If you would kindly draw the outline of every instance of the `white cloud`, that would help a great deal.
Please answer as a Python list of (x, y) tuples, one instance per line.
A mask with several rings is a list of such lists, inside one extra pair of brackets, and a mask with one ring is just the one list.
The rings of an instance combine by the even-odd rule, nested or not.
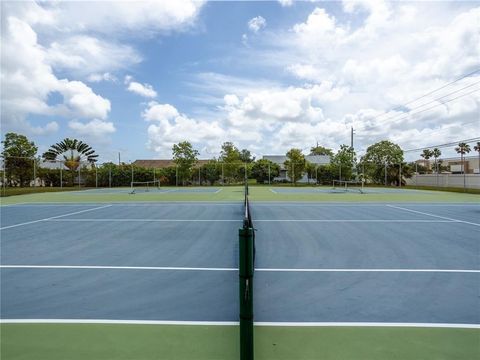
[(243, 35), (242, 33), (242, 43), (244, 46), (248, 46), (248, 35), (244, 33)]
[(110, 111), (111, 106), (109, 100), (95, 94), (88, 86), (81, 82), (77, 81), (60, 80), (58, 84), (57, 90), (63, 95), (64, 103), (68, 108), (72, 116), (76, 117), (105, 119)]
[(190, 118), (183, 114), (179, 113), (177, 109), (169, 104), (159, 104), (156, 102), (150, 102), (147, 109), (141, 114), (146, 121), (155, 122), (147, 127), (148, 139), (147, 147), (152, 150), (163, 156), (171, 156), (171, 151), (173, 144), (186, 140), (192, 142), (195, 147), (201, 144), (206, 144), (209, 146), (218, 146), (224, 137), (225, 133), (218, 122), (198, 121)]
[(163, 122), (168, 121), (177, 117), (180, 115), (176, 108), (169, 104), (159, 104), (153, 101), (148, 104), (148, 108), (144, 112), (142, 116), (149, 121), (156, 121)]
[[(14, 128), (24, 131), (28, 134), (46, 134), (58, 130), (58, 123), (51, 121), (44, 125), (31, 125), (27, 119), (28, 114), (51, 115), (60, 115), (70, 117), (91, 117), (106, 118), (110, 109), (110, 102), (99, 95), (95, 94), (90, 87), (79, 81), (70, 81), (66, 79), (58, 79), (54, 74), (52, 67), (49, 63), (46, 49), (39, 44), (37, 34), (29, 24), (15, 17), (8, 17), (4, 27), (3, 35), (1, 40), (3, 53), (1, 85), (4, 90), (2, 94), (2, 123), (7, 129)], [(55, 105), (49, 105), (48, 101), (51, 94), (56, 92), (62, 96), (63, 103)]]
[(159, 32), (180, 31), (187, 29), (193, 25), (204, 2), (195, 0), (177, 0), (175, 1), (114, 1), (92, 2), (58, 2), (51, 6), (62, 15), (56, 17), (56, 26), (62, 30), (75, 32), (88, 30), (120, 37), (126, 34), (142, 37), (151, 36)]
[(323, 72), (319, 68), (314, 66), (310, 64), (293, 64), (288, 66), (286, 70), (294, 75), (300, 79), (309, 80), (313, 82), (317, 82), (323, 78)]
[(118, 82), (118, 81), (117, 77), (108, 72), (106, 72), (102, 74), (97, 73), (91, 74), (87, 77), (87, 81), (95, 83), (104, 81), (109, 82), (114, 82), (114, 83)]
[(157, 95), (157, 93), (150, 84), (145, 83), (143, 84), (133, 81), (134, 80), (132, 76), (128, 75), (126, 75), (124, 79), (124, 84), (128, 85), (127, 90), (131, 92), (135, 93), (141, 96), (149, 98), (155, 98)]
[(130, 46), (102, 40), (90, 36), (80, 35), (76, 35), (50, 44), (47, 54), (47, 59), (50, 65), (58, 69), (67, 69), (72, 71), (76, 74), (85, 75), (93, 73), (114, 72), (121, 69), (125, 69), (142, 61), (142, 57)]
[(136, 82), (133, 81), (129, 83), (127, 90), (131, 92), (135, 93), (141, 96), (149, 98), (154, 98), (157, 96), (157, 92), (155, 91), (151, 85), (145, 83), (143, 84)]
[(293, 0), (278, 0), (278, 1), (281, 5), (283, 7), (288, 7), (293, 5)]
[(69, 122), (69, 127), (77, 134), (88, 138), (88, 137), (92, 138), (96, 140), (102, 140), (106, 135), (110, 135), (116, 131), (114, 124), (111, 122), (103, 121), (98, 119), (94, 119), (86, 123), (77, 120), (73, 120)]
[(248, 28), (253, 32), (256, 33), (260, 30), (266, 27), (266, 20), (262, 16), (258, 16), (249, 20), (248, 24)]

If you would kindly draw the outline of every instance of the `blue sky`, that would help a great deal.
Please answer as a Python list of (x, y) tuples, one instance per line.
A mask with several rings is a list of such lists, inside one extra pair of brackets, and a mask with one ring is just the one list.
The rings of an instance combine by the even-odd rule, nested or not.
[[(350, 141), (350, 127), (355, 127), (355, 148), (361, 155), (373, 142), (388, 139), (407, 149), (439, 144), (480, 136), (480, 71), (400, 109), (398, 107), (480, 68), (479, 7), (477, 2), (302, 1), (208, 2), (186, 1), (123, 2), (48, 2), (2, 1), (2, 111), (2, 133), (13, 131), (25, 134), (37, 143), (40, 152), (67, 136), (85, 140), (96, 149), (101, 161), (116, 160), (120, 151), (123, 161), (171, 157), (172, 144), (185, 140), (191, 141), (203, 159), (218, 156), (221, 143), (231, 141), (260, 157), (265, 154), (283, 154), (294, 146), (306, 152), (317, 143), (335, 149)], [(446, 149), (444, 155), (454, 155)]]

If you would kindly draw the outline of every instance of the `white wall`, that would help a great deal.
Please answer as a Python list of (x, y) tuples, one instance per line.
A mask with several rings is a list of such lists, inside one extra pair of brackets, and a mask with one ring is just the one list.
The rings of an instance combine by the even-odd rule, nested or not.
[[(418, 175), (414, 175), (410, 178), (406, 180), (407, 185), (429, 186), (450, 187), (454, 187), (463, 188), (464, 184), (464, 174), (438, 174), (438, 179), (436, 174), (420, 174)], [(480, 175), (476, 174), (465, 174), (465, 179), (466, 187), (474, 189), (480, 189)]]

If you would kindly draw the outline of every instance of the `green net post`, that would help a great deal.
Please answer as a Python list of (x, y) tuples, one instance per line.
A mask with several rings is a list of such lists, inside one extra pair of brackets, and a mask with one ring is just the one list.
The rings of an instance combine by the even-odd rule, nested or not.
[(254, 256), (253, 229), (249, 227), (244, 227), (239, 230), (239, 277), (240, 319), (240, 360), (254, 360), (253, 312), (253, 285), (254, 263)]

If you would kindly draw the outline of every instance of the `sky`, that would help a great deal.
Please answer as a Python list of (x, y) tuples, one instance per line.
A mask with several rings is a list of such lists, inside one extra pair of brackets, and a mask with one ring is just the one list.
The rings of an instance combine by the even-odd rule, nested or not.
[[(122, 160), (128, 162), (138, 159), (171, 159), (173, 144), (187, 140), (199, 151), (201, 160), (218, 157), (223, 142), (231, 141), (240, 149), (248, 148), (258, 159), (265, 155), (282, 155), (292, 148), (300, 148), (305, 155), (317, 144), (338, 150), (341, 144), (350, 144), (350, 131), (354, 128), (354, 147), (358, 154), (363, 154), (368, 146), (382, 140), (390, 140), (406, 150), (480, 137), (480, 2), (389, 2), (378, 0), (352, 1), (217, 1), (144, 1), (1, 1), (1, 133), (17, 132), (34, 141), (41, 153), (66, 137), (78, 138), (95, 148), (101, 162)], [(443, 157), (456, 155), (453, 148), (442, 149)], [(407, 158), (418, 158), (419, 152), (407, 152)]]

